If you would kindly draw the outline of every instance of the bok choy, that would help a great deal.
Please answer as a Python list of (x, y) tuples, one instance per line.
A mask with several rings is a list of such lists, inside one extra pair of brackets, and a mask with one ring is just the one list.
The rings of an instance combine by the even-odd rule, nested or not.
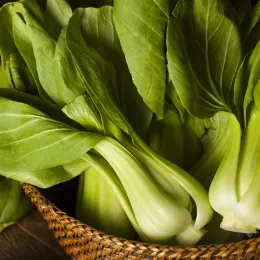
[[(78, 219), (104, 232), (118, 236), (154, 243), (190, 245), (198, 243), (208, 230), (208, 237), (220, 227), (235, 232), (253, 233), (260, 229), (257, 188), (260, 181), (258, 164), (260, 107), (259, 98), (260, 61), (259, 2), (253, 8), (249, 1), (213, 0), (170, 0), (145, 1), (135, 0), (93, 1), (89, 0), (82, 5), (81, 1), (51, 0), (20, 0), (3, 6), (0, 10), (0, 52), (3, 70), (0, 76), (0, 83), (5, 89), (0, 89), (0, 170), (3, 180), (0, 185), (18, 185), (18, 181), (26, 182), (41, 188), (46, 188), (79, 176), (78, 192), (75, 212)], [(27, 205), (20, 210), (15, 205), (7, 211), (11, 217), (0, 224), (12, 222), (27, 212)], [(0, 212), (5, 210), (5, 204), (0, 201)], [(10, 196), (17, 194), (18, 190), (11, 189)], [(15, 198), (16, 203), (23, 199), (20, 195)], [(228, 237), (227, 232), (222, 232), (224, 238)]]

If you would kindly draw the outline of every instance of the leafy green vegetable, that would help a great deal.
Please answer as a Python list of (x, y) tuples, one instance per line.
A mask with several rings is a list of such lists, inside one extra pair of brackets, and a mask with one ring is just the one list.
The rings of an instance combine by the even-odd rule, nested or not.
[[(242, 222), (250, 225), (255, 233), (255, 229), (260, 229), (259, 220), (260, 213), (259, 210), (259, 191), (258, 187), (260, 178), (259, 169), (259, 155), (260, 157), (259, 148), (259, 140), (258, 142), (259, 134), (259, 111), (252, 110), (248, 126), (245, 135), (243, 139), (242, 147), (242, 151), (240, 157), (238, 177), (238, 198), (240, 199), (235, 212), (235, 216)], [(254, 138), (251, 137), (254, 136)]]
[(1, 196), (0, 205), (0, 232), (5, 228), (13, 224), (19, 219), (29, 212), (31, 208), (31, 203), (29, 199), (24, 193), (19, 183), (19, 182), (0, 176), (0, 192)]
[(176, 180), (176, 179), (172, 177), (170, 173), (164, 169), (157, 163), (153, 160), (145, 153), (132, 145), (132, 144), (125, 141), (124, 144), (131, 153), (139, 160), (142, 165), (150, 174), (154, 179), (169, 196), (176, 201), (181, 205), (188, 209), (190, 201), (190, 199), (189, 195), (179, 184)]
[[(138, 224), (132, 208), (130, 202), (124, 189), (121, 183), (113, 170), (105, 160), (100, 158), (101, 157), (95, 154), (90, 154), (92, 155), (87, 154), (82, 158), (88, 166), (94, 167), (107, 181), (107, 183), (109, 183), (111, 189), (113, 190), (116, 195), (128, 218), (138, 234), (142, 239), (146, 241), (147, 239), (140, 228)], [(79, 213), (83, 218), (84, 216), (84, 207), (83, 209), (82, 216), (80, 211)], [(80, 204), (81, 197), (79, 194), (78, 199), (78, 200)], [(81, 210), (77, 208), (77, 212)]]
[[(125, 85), (126, 79), (130, 77), (127, 73), (120, 47), (117, 42), (114, 47), (115, 37), (112, 21), (112, 9), (108, 7), (104, 7), (97, 11), (91, 8), (85, 9), (79, 9), (75, 11), (71, 19), (67, 28), (66, 39), (67, 44), (76, 62), (76, 66), (81, 74), (86, 86), (87, 92), (97, 107), (99, 111), (101, 110), (119, 127), (127, 133), (131, 132), (131, 126), (122, 113), (123, 108), (120, 109), (119, 96), (122, 97), (123, 101), (128, 100), (126, 104), (132, 104), (134, 111), (127, 110), (126, 114), (130, 119), (132, 124), (141, 134), (145, 132), (150, 122), (151, 112), (147, 111), (147, 108), (142, 104), (140, 99), (136, 99), (132, 103), (131, 96), (136, 97), (131, 80)], [(98, 28), (103, 26), (104, 34), (98, 34)], [(84, 28), (86, 32), (90, 32), (94, 31), (94, 33), (87, 33), (83, 34), (80, 28)], [(140, 115), (142, 119), (136, 120), (136, 112)], [(116, 75), (116, 70), (121, 73)], [(98, 21), (102, 24), (98, 25), (96, 21)], [(112, 35), (107, 34), (110, 31)], [(120, 63), (117, 61), (123, 61)]]
[(191, 170), (193, 174), (207, 190), (209, 188), (212, 181), (216, 172), (227, 152), (229, 145), (229, 141), (231, 137), (232, 133), (231, 128), (232, 116), (230, 113), (222, 112), (218, 112), (214, 117), (201, 122), (205, 129), (205, 133), (201, 137), (201, 141), (203, 145), (203, 153), (202, 155)]
[[(24, 9), (22, 5), (16, 3), (15, 7), (10, 8), (13, 12), (12, 19), (13, 17), (13, 37), (15, 44), (17, 48), (27, 65), (31, 73), (38, 91), (33, 90), (32, 88), (32, 93), (36, 93), (38, 92), (40, 96), (46, 99), (49, 99), (48, 96), (41, 85), (38, 75), (36, 65), (36, 60), (34, 55), (31, 55), (33, 48), (29, 33), (26, 27), (26, 25), (21, 16), (21, 12), (29, 12)], [(18, 10), (20, 9), (21, 11)]]
[[(110, 66), (110, 62), (104, 59), (95, 48), (97, 42), (86, 39), (83, 37), (90, 37), (91, 35), (82, 34), (81, 26), (84, 19), (82, 18), (87, 17), (87, 13), (89, 9), (77, 9), (70, 20), (67, 28), (66, 41), (69, 48), (73, 56), (76, 61), (76, 65), (80, 72), (83, 78), (87, 88), (88, 93), (93, 100), (95, 104), (103, 107), (108, 116), (113, 115), (113, 119), (118, 126), (126, 132), (128, 132), (128, 123), (112, 99), (110, 97), (111, 93), (110, 75), (105, 74), (106, 68)], [(95, 86), (95, 90), (91, 86)]]
[(123, 138), (121, 130), (106, 116), (105, 112), (101, 109), (98, 111), (95, 105), (91, 99), (87, 96), (80, 96), (69, 104), (65, 106), (62, 110), (68, 117), (77, 122), (87, 130), (96, 131), (115, 138), (121, 141)]
[[(151, 163), (149, 160), (149, 163), (142, 165), (144, 168), (136, 167), (136, 174), (144, 175), (146, 178), (149, 176), (148, 172), (152, 175), (159, 184), (166, 190), (168, 189), (169, 195), (184, 206), (184, 207), (188, 208), (189, 204), (189, 197), (188, 195), (173, 178), (169, 178), (169, 174), (166, 172), (155, 163)], [(73, 102), (65, 107), (63, 110), (66, 109), (66, 114), (86, 127), (85, 121), (82, 121), (83, 115), (88, 114), (89, 117), (88, 122), (88, 128), (92, 127), (97, 130), (101, 127), (97, 112), (94, 107), (90, 108), (91, 107), (87, 107), (86, 100), (82, 95)], [(129, 207), (132, 208), (129, 205), (127, 209), (126, 208), (127, 215), (137, 231), (140, 236), (144, 239), (148, 241), (154, 241), (154, 239), (148, 236), (141, 226), (136, 218), (136, 213), (135, 211), (131, 213), (129, 218)], [(123, 163), (125, 160), (123, 150), (118, 155), (120, 160), (115, 157), (115, 153), (113, 149), (113, 143), (112, 139), (107, 139), (109, 152), (106, 154), (111, 154), (114, 159), (112, 160), (117, 160), (120, 164), (129, 169), (127, 162)], [(138, 154), (136, 149), (133, 150), (133, 145), (130, 141), (128, 144), (131, 151), (135, 151), (135, 154)], [(132, 162), (131, 156), (126, 153), (125, 157), (130, 157), (126, 160)], [(100, 163), (97, 160), (94, 165), (92, 161), (93, 168)], [(123, 184), (125, 190), (127, 189), (128, 183)], [(92, 110), (88, 113), (83, 113), (88, 109)], [(117, 170), (116, 172), (119, 177), (120, 175), (120, 171)], [(147, 200), (151, 195), (152, 194), (147, 194)], [(133, 195), (128, 193), (128, 197)], [(85, 107), (86, 109), (82, 110), (82, 107)], [(113, 168), (111, 161), (109, 161), (109, 162)], [(69, 111), (73, 110), (73, 114)], [(101, 154), (105, 157), (105, 153)], [(135, 164), (133, 160), (133, 167), (133, 168)], [(109, 221), (107, 221), (107, 225), (109, 225)], [(198, 239), (197, 235), (194, 239)], [(171, 239), (167, 236), (167, 240)], [(161, 242), (161, 240), (157, 240), (155, 241)], [(126, 145), (125, 141), (122, 142)], [(90, 101), (88, 104), (91, 105)], [(135, 217), (131, 216), (134, 214)], [(103, 170), (101, 172), (104, 172), (104, 168)], [(133, 202), (132, 199), (131, 206)], [(94, 147), (97, 149), (97, 146)], [(98, 170), (100, 173), (100, 169)], [(150, 166), (147, 168), (148, 165)]]
[(74, 101), (77, 97), (86, 92), (86, 89), (84, 81), (79, 71), (76, 66), (76, 63), (73, 58), (68, 48), (67, 47), (65, 39), (66, 35), (66, 27), (64, 27), (61, 33), (57, 42), (55, 53), (55, 61), (54, 59), (55, 64), (54, 68), (56, 78), (56, 82), (57, 90), (62, 101), (67, 104)]
[(201, 118), (213, 116), (217, 111), (230, 111), (232, 105), (233, 93), (232, 86), (238, 69), (241, 63), (242, 52), (239, 32), (237, 24), (232, 19), (232, 9), (227, 1), (207, 0), (186, 1), (180, 0), (173, 13), (174, 17), (170, 18), (169, 25), (167, 31), (167, 55), (169, 64), (168, 68), (175, 88), (183, 106), (193, 115)]
[(8, 78), (5, 71), (1, 66), (0, 69), (0, 88), (7, 88), (9, 87)]
[[(240, 124), (233, 114), (229, 114), (229, 124), (221, 123), (226, 129), (221, 130), (222, 127), (218, 130), (216, 147), (214, 149), (214, 142), (210, 141), (210, 147), (215, 150), (212, 154), (218, 156), (211, 161), (215, 163), (223, 157), (214, 177), (213, 181), (210, 186), (209, 195), (211, 204), (215, 210), (223, 216), (223, 220), (220, 226), (224, 229), (238, 232), (251, 233), (255, 233), (258, 226), (256, 219), (258, 215), (256, 210), (258, 202), (253, 198), (257, 197), (257, 191), (254, 185), (258, 182), (258, 144), (257, 140), (258, 126), (259, 92), (259, 73), (258, 69), (259, 65), (258, 55), (259, 47), (258, 43), (251, 54), (246, 56), (240, 69), (235, 84), (235, 102), (237, 107), (244, 110), (243, 115), (245, 123)], [(217, 150), (222, 148), (225, 152), (223, 155)], [(222, 130), (225, 135), (221, 134)], [(202, 178), (203, 174), (199, 177)]]
[(1, 61), (2, 65), (6, 72), (8, 78), (9, 86), (24, 91), (28, 89), (33, 89), (34, 82), (32, 76), (20, 54), (17, 49), (14, 43), (12, 28), (13, 27), (13, 23), (12, 19), (13, 13), (11, 8), (12, 4), (11, 3), (3, 6), (0, 11), (0, 33), (2, 37), (0, 39), (0, 47)]
[(258, 84), (259, 78), (259, 60), (260, 44), (258, 43), (255, 47), (253, 51), (246, 56), (240, 68), (235, 81), (234, 90), (234, 102), (238, 110), (240, 109), (243, 115), (245, 126), (247, 121), (248, 111), (250, 109), (250, 105), (254, 99), (254, 90)]
[[(170, 177), (169, 173), (164, 171), (158, 164), (150, 160), (142, 165), (145, 169), (139, 168), (139, 171), (136, 170), (138, 174), (145, 174), (145, 177), (149, 173), (153, 176), (158, 184), (174, 199), (179, 203), (185, 207), (183, 208), (188, 208), (190, 202), (189, 199), (188, 193), (185, 192), (174, 178)], [(86, 105), (84, 97), (79, 97), (73, 102), (65, 107), (66, 109), (66, 114), (69, 114), (70, 117), (84, 125), (85, 127), (85, 122), (82, 122), (82, 116), (86, 114), (80, 108)], [(95, 111), (92, 107), (93, 111), (87, 114), (90, 116), (88, 121), (89, 127), (93, 127), (100, 130), (100, 125), (97, 118), (97, 113), (91, 113)], [(150, 241), (154, 241), (154, 239), (149, 237), (143, 230), (143, 227), (138, 224), (139, 222), (136, 223), (131, 220), (132, 223), (135, 227), (143, 239)], [(201, 236), (201, 233), (198, 229), (196, 232), (193, 227), (190, 227), (188, 233), (192, 232), (189, 237), (192, 235), (193, 237), (192, 239), (197, 241)], [(126, 145), (130, 151), (134, 151), (134, 154), (138, 156), (138, 150), (134, 148), (132, 143), (130, 141), (127, 146), (126, 141), (123, 141), (124, 145)], [(127, 168), (129, 168), (127, 164), (122, 162), (124, 161), (123, 153), (118, 161), (121, 161), (120, 164)], [(109, 150), (108, 154), (111, 154), (114, 159), (115, 153), (112, 148), (108, 148)], [(107, 138), (109, 145), (113, 147), (113, 141)], [(77, 112), (72, 114), (69, 112), (71, 108)], [(116, 172), (120, 177), (120, 172), (116, 171)], [(147, 198), (152, 195), (147, 194)], [(124, 185), (125, 190), (127, 185), (127, 184)], [(105, 157), (105, 153), (101, 155)], [(136, 217), (136, 212), (133, 213)], [(112, 165), (111, 161), (108, 162)], [(169, 240), (170, 236), (166, 239)], [(95, 167), (94, 163), (92, 167)], [(194, 231), (195, 231), (195, 235), (193, 235)], [(186, 243), (183, 240), (182, 243)], [(129, 159), (131, 162), (131, 157)], [(97, 146), (94, 147), (97, 149)], [(98, 164), (98, 162), (95, 163)], [(133, 219), (133, 217), (130, 218)]]
[[(114, 189), (113, 181), (120, 185), (115, 174), (111, 168), (102, 161), (102, 158), (88, 157), (87, 161), (90, 161), (90, 166), (80, 177), (76, 210), (76, 217), (80, 220), (106, 233), (130, 239), (135, 239), (135, 232), (118, 198), (118, 193)], [(128, 199), (127, 201), (124, 203), (128, 203)]]
[(160, 117), (163, 117), (165, 92), (166, 90), (166, 68), (165, 45), (165, 41), (164, 36), (170, 11), (170, 5), (168, 0), (157, 0), (146, 3), (134, 0), (133, 1), (121, 0), (114, 0), (114, 21), (119, 37), (134, 83), (147, 106)]
[[(182, 169), (176, 165), (168, 161), (164, 158), (155, 153), (146, 146), (143, 142), (142, 145), (143, 153), (140, 153), (139, 156), (135, 153), (134, 154), (143, 164), (150, 165), (152, 161), (153, 163), (157, 164), (157, 167), (160, 167), (162, 171), (165, 171), (165, 175), (168, 180), (174, 179), (178, 183), (182, 186), (182, 188), (188, 192), (195, 202), (197, 208), (196, 219), (194, 225), (195, 229), (202, 229), (211, 218), (213, 213), (210, 205), (208, 199), (206, 192), (201, 184), (194, 178)], [(138, 143), (141, 144), (141, 142)]]
[[(111, 139), (106, 138), (99, 144), (95, 146), (95, 150), (101, 154), (109, 163), (112, 167), (123, 185), (133, 209), (137, 222), (145, 236), (151, 241), (159, 243), (167, 242), (169, 240), (175, 235), (184, 230), (191, 223), (191, 217), (189, 213), (185, 208), (180, 206), (173, 200), (156, 187), (156, 184), (142, 166), (127, 150)], [(136, 190), (142, 190), (142, 194), (140, 197)], [(128, 174), (124, 174), (124, 169), (128, 169)], [(154, 213), (149, 212), (152, 208)]]
[[(248, 166), (252, 166), (254, 158), (250, 158), (249, 147), (253, 147), (248, 137), (253, 128), (251, 119), (247, 122), (248, 116), (251, 112), (253, 102), (258, 103), (258, 82), (259, 78), (258, 65), (258, 45), (251, 38), (250, 42), (245, 43), (257, 21), (257, 7), (249, 14), (242, 24), (243, 34), (240, 34), (239, 28), (234, 11), (227, 1), (216, 1), (199, 0), (195, 1), (179, 1), (170, 20), (167, 32), (168, 57), (170, 78), (182, 105), (186, 108), (191, 115), (201, 118), (210, 118), (205, 121), (205, 133), (201, 138), (204, 148), (203, 154), (192, 170), (194, 175), (209, 191), (210, 202), (215, 211), (223, 216), (221, 227), (228, 230), (244, 232), (256, 232), (256, 224), (253, 220), (246, 221), (246, 217), (242, 218), (242, 207), (248, 219), (250, 210), (245, 210), (245, 205), (250, 205), (248, 201), (243, 205), (243, 195), (239, 196), (238, 192), (243, 186), (243, 192), (249, 188), (253, 178), (258, 178), (254, 170), (249, 174)], [(253, 50), (252, 54), (247, 52), (251, 49), (243, 48), (242, 41)], [(176, 102), (176, 96), (169, 95), (173, 102)], [(240, 214), (236, 212), (242, 204)], [(254, 203), (251, 196), (251, 208)]]
[(39, 78), (39, 80), (47, 94), (58, 104), (62, 105), (55, 86), (55, 78), (52, 71), (52, 61), (54, 57), (55, 47), (55, 42), (45, 30), (31, 17), (26, 13), (22, 13), (23, 17), (26, 22), (26, 26), (28, 31), (29, 36), (32, 42), (32, 45), (36, 61), (36, 66)]
[(71, 103), (65, 106), (62, 110), (67, 116), (73, 120), (74, 120), (79, 123), (86, 129), (88, 129), (94, 132), (95, 131), (99, 132), (103, 131), (103, 128), (100, 121), (100, 116), (96, 108), (90, 98), (86, 96), (80, 96), (77, 98)]
[[(3, 6), (0, 11), (0, 53), (4, 71), (0, 78), (3, 87), (0, 91), (0, 172), (4, 177), (0, 177), (11, 187), (21, 181), (45, 188), (81, 175), (77, 201), (77, 217), (87, 223), (108, 233), (135, 239), (135, 231), (141, 240), (146, 242), (188, 245), (195, 244), (204, 236), (207, 226), (211, 232), (219, 232), (219, 224), (223, 229), (248, 233), (255, 232), (260, 228), (258, 207), (259, 161), (258, 133), (260, 100), (259, 41), (259, 3), (252, 7), (250, 1), (200, 0), (154, 0), (149, 2), (117, 0), (91, 1), (69, 1), (72, 7), (64, 0), (23, 0)], [(8, 210), (8, 216), (20, 216), (16, 205)], [(9, 217), (3, 222), (2, 227), (12, 221), (17, 217)], [(0, 213), (6, 202), (0, 198)], [(22, 209), (20, 214), (25, 214), (26, 207), (21, 204)], [(18, 194), (19, 189), (13, 188), (11, 193)], [(217, 212), (212, 222), (213, 208)], [(110, 207), (111, 202), (116, 206), (115, 210)], [(223, 240), (228, 234), (223, 232)]]
[(1, 171), (6, 175), (9, 173), (25, 171), (32, 171), (46, 169), (69, 163), (82, 156), (102, 139), (101, 135), (93, 133), (79, 131), (69, 126), (55, 120), (38, 110), (26, 104), (17, 102), (0, 97), (0, 118), (1, 124), (0, 141), (1, 139), (0, 151), (1, 157), (6, 159), (1, 164)]

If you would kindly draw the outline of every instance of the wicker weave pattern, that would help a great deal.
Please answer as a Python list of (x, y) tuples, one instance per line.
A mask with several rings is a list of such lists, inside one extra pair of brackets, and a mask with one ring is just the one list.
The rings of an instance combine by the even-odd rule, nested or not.
[(21, 184), (26, 193), (31, 199), (33, 203), (38, 209), (48, 223), (56, 238), (59, 242), (61, 246), (65, 249), (66, 253), (76, 260), (105, 259), (117, 260), (126, 259), (138, 259), (143, 260), (162, 259), (201, 259), (205, 260), (218, 259), (242, 260), (255, 259), (260, 259), (260, 238), (246, 240), (235, 243), (215, 245), (211, 245), (192, 247), (176, 247), (162, 246), (136, 242), (123, 239), (107, 235), (88, 226), (80, 222), (61, 211), (41, 195), (39, 191), (33, 187), (27, 184)]

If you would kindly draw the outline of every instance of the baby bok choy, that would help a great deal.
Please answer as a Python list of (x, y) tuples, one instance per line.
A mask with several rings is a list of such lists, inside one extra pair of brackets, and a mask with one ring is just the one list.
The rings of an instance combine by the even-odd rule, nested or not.
[[(250, 55), (246, 58), (241, 66), (240, 71), (236, 80), (236, 87), (242, 89), (244, 92), (243, 107), (244, 121), (242, 135), (240, 133), (240, 139), (236, 141), (237, 144), (236, 153), (230, 156), (228, 160), (229, 165), (234, 164), (233, 170), (227, 167), (230, 171), (228, 175), (233, 175), (233, 179), (237, 180), (232, 186), (233, 189), (231, 194), (231, 187), (221, 181), (220, 185), (228, 191), (224, 192), (231, 198), (233, 193), (233, 199), (225, 202), (225, 208), (220, 208), (216, 203), (216, 209), (224, 218), (221, 226), (225, 229), (247, 233), (255, 233), (259, 227), (258, 199), (258, 189), (256, 188), (259, 184), (259, 169), (258, 165), (259, 157), (259, 144), (258, 140), (259, 132), (259, 72), (259, 42)], [(213, 185), (210, 191), (210, 195), (219, 191), (219, 189), (213, 181)], [(223, 178), (224, 173), (218, 172), (217, 173), (215, 178)], [(235, 138), (234, 134), (231, 138)]]
[(130, 201), (132, 207), (138, 224), (148, 241), (153, 241), (157, 243), (165, 243), (188, 227), (191, 222), (191, 216), (188, 210), (170, 197), (158, 186), (149, 173), (142, 166), (136, 158), (116, 141), (107, 137), (100, 144), (95, 147), (95, 150), (103, 156), (109, 163), (116, 173), (122, 184)]
[[(132, 146), (136, 145), (141, 150), (144, 157), (148, 156), (150, 161), (148, 162), (142, 158), (142, 167), (148, 168), (151, 161), (164, 173), (164, 177), (169, 183), (174, 183), (174, 188), (178, 186), (177, 193), (181, 193), (181, 197), (187, 197), (191, 196), (197, 206), (197, 217), (194, 224), (195, 230), (200, 230), (211, 218), (212, 214), (212, 210), (209, 204), (206, 192), (202, 186), (192, 177), (185, 171), (161, 157), (151, 149), (137, 133), (128, 120), (127, 113), (122, 113), (123, 109), (120, 109), (120, 101), (118, 105), (116, 97), (124, 92), (122, 82), (114, 81), (112, 71), (109, 75), (104, 72), (102, 64), (116, 68), (118, 59), (112, 59), (107, 53), (103, 53), (106, 44), (111, 43), (106, 37), (105, 46), (101, 45), (100, 36), (93, 34), (82, 33), (81, 27), (85, 27), (87, 32), (90, 24), (89, 20), (91, 16), (87, 15), (91, 10), (89, 9), (80, 9), (75, 12), (69, 22), (66, 32), (66, 43), (82, 76), (87, 87), (87, 92), (99, 111), (104, 112), (104, 117), (110, 118), (112, 122), (133, 140)], [(116, 51), (117, 55), (122, 50), (116, 46), (114, 46), (112, 41), (112, 45), (108, 45), (111, 51)], [(99, 12), (106, 12), (106, 17), (110, 17), (111, 9), (104, 8)], [(137, 155), (130, 151), (136, 159), (140, 160)], [(77, 37), (81, 37), (77, 44), (75, 44)], [(124, 139), (120, 143), (124, 146), (126, 145)], [(94, 59), (96, 62), (95, 66), (91, 63)], [(111, 29), (112, 20), (110, 26), (106, 25)], [(118, 70), (113, 70), (114, 74)], [(140, 121), (141, 126), (144, 121)], [(137, 107), (134, 104), (133, 108)], [(136, 111), (137, 115), (140, 112)], [(120, 79), (120, 72), (118, 76)], [(126, 67), (122, 66), (121, 69)], [(128, 86), (129, 88), (134, 86)], [(90, 87), (95, 85), (95, 87)]]
[(237, 13), (229, 1), (215, 0), (198, 0), (188, 1), (180, 0), (174, 10), (167, 29), (167, 55), (169, 63), (168, 69), (175, 89), (181, 102), (187, 111), (195, 117), (206, 120), (205, 133), (201, 139), (204, 146), (204, 153), (192, 170), (194, 175), (209, 191), (209, 199), (213, 209), (223, 217), (221, 228), (237, 232), (255, 233), (259, 227), (258, 200), (258, 191), (256, 187), (259, 183), (258, 155), (259, 151), (258, 133), (259, 107), (259, 34), (253, 34), (258, 27), (259, 11), (259, 4), (248, 14), (240, 26)]
[[(139, 235), (144, 240), (159, 243), (164, 243), (172, 239), (188, 228), (189, 238), (189, 242), (183, 238), (182, 243), (196, 243), (205, 232), (193, 228), (191, 214), (188, 209), (190, 202), (189, 196), (177, 182), (155, 162), (151, 160), (139, 162), (139, 150), (135, 148), (131, 141), (123, 140), (124, 147), (117, 141), (110, 137), (105, 137), (99, 144), (95, 146), (94, 151), (101, 155), (109, 164), (113, 169), (125, 192), (132, 215), (130, 217), (127, 209), (126, 214)], [(96, 109), (89, 104), (91, 100), (83, 97), (79, 97), (73, 102), (64, 107), (63, 110), (67, 115), (80, 123), (84, 126), (85, 124), (82, 120), (82, 116), (87, 117), (93, 117), (87, 122), (96, 122), (91, 125), (99, 130), (102, 126), (102, 120), (100, 115), (98, 125), (98, 113)], [(91, 106), (93, 110), (91, 113), (85, 113)], [(106, 222), (109, 227), (109, 217), (107, 215)], [(96, 163), (92, 167), (98, 167), (98, 160)], [(84, 197), (84, 192), (80, 194)], [(113, 193), (112, 188), (109, 192)], [(99, 185), (103, 185), (101, 181)], [(98, 189), (98, 183), (96, 182), (97, 187)], [(82, 207), (87, 207), (81, 204)], [(134, 152), (133, 154), (128, 151)]]
[[(26, 87), (16, 88), (20, 91), (8, 91), (0, 93), (0, 156), (6, 158), (0, 165), (0, 169), (6, 177), (11, 177), (16, 180), (23, 181), (45, 188), (70, 179), (81, 174), (78, 197), (77, 214), (80, 219), (87, 219), (87, 209), (91, 210), (89, 223), (108, 232), (133, 238), (133, 228), (143, 241), (159, 243), (194, 244), (204, 235), (204, 227), (210, 220), (213, 214), (206, 191), (202, 185), (187, 172), (195, 160), (186, 167), (182, 165), (187, 152), (188, 142), (186, 142), (178, 162), (173, 158), (167, 156), (169, 147), (162, 151), (156, 142), (158, 128), (157, 124), (169, 127), (169, 133), (173, 127), (179, 135), (184, 128), (185, 140), (192, 140), (196, 149), (196, 138), (189, 139), (193, 122), (182, 118), (175, 109), (164, 100), (167, 86), (166, 56), (164, 52), (165, 44), (164, 34), (173, 7), (166, 0), (160, 1), (160, 5), (152, 3), (151, 8), (156, 14), (146, 11), (146, 7), (138, 1), (115, 1), (114, 7), (106, 6), (99, 8), (79, 8), (72, 12), (65, 0), (48, 0), (44, 6), (35, 0), (35, 6), (28, 0), (10, 4), (1, 9), (2, 21), (12, 21), (7, 31), (3, 30), (10, 43), (1, 47), (1, 54), (6, 57), (5, 69), (9, 71), (8, 59), (12, 53), (21, 60), (20, 64), (25, 67), (31, 84)], [(122, 222), (121, 230), (110, 230), (115, 224), (115, 216), (110, 208), (106, 211), (102, 204), (106, 198), (115, 202)], [(136, 48), (140, 41), (136, 39), (136, 33), (128, 34), (125, 27), (125, 20), (129, 20), (147, 13), (143, 20), (136, 18), (132, 32), (136, 31), (140, 37), (142, 44)], [(175, 90), (186, 113), (194, 115), (179, 92)], [(99, 193), (99, 198), (94, 199), (103, 184), (106, 188), (107, 196)], [(142, 20), (150, 30), (148, 34), (142, 33)], [(132, 49), (138, 50), (139, 58), (131, 59)], [(158, 43), (148, 38), (159, 33), (160, 37)], [(58, 19), (54, 19), (50, 11), (53, 6)], [(136, 14), (127, 12), (132, 7), (136, 6)], [(145, 141), (151, 129), (149, 145)], [(142, 79), (139, 73), (140, 67), (144, 71)], [(171, 75), (175, 89), (178, 86)], [(16, 79), (23, 76), (18, 71)], [(170, 118), (174, 113), (175, 121)], [(141, 61), (136, 69), (137, 61)]]

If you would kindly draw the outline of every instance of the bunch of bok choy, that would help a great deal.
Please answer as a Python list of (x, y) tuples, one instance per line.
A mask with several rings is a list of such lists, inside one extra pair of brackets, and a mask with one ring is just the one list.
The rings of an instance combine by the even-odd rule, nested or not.
[(12, 184), (18, 187), (16, 191), (11, 189), (16, 205), (7, 208), (8, 200), (0, 200), (0, 212), (9, 218), (0, 221), (0, 227), (12, 223), (28, 211), (28, 205), (19, 203), (22, 197), (14, 194), (21, 191), (17, 181), (26, 182), (41, 188), (47, 188), (79, 176), (75, 216), (90, 225), (109, 234), (153, 243), (191, 245), (198, 243), (206, 233), (217, 232), (222, 236), (214, 241), (223, 242), (238, 239), (218, 228), (241, 233), (256, 233), (260, 227), (257, 186), (260, 182), (258, 159), (260, 144), (258, 137), (260, 117), (259, 106), (260, 52), (259, 33), (260, 0), (254, 7), (248, 0), (239, 1), (223, 0), (158, 0), (154, 1), (126, 0), (75, 1), (57, 0), (22, 0), (5, 4), (0, 10), (0, 52), (2, 64), (0, 98), (0, 170), (5, 188)]

